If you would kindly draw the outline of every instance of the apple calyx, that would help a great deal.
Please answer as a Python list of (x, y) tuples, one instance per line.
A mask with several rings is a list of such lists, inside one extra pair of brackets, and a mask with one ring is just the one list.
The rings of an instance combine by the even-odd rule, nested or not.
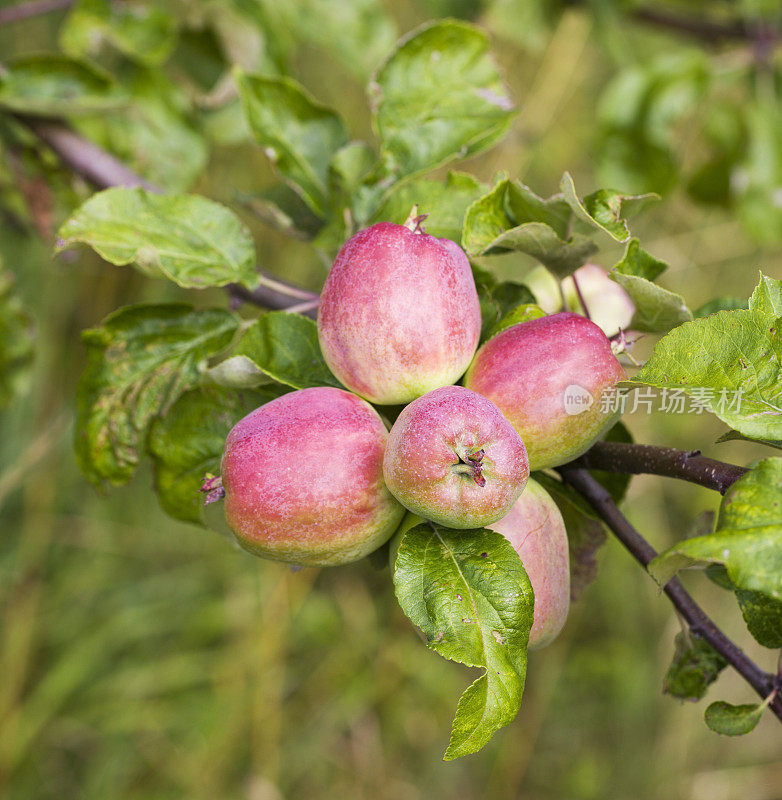
[(483, 461), (485, 453), (483, 448), (474, 453), (467, 454), (466, 461), (456, 454), (459, 459), (458, 463), (453, 466), (453, 471), (457, 474), (468, 476), (473, 479), (478, 486), (485, 487), (486, 480), (482, 473)]
[(222, 477), (214, 475), (210, 473), (206, 473), (204, 480), (199, 490), (206, 495), (204, 502), (205, 506), (218, 501), (224, 498), (226, 493), (222, 483)]
[(402, 224), (415, 234), (424, 234), (425, 230), (422, 226), (423, 221), (430, 215), (428, 214), (418, 214), (418, 206), (416, 203), (411, 210), (406, 221)]

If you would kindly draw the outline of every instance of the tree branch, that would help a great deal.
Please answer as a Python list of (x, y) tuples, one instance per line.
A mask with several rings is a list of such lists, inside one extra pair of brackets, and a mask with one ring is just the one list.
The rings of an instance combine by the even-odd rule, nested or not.
[(598, 442), (582, 456), (574, 461), (573, 465), (580, 468), (593, 469), (630, 474), (652, 474), (681, 479), (712, 489), (724, 494), (729, 486), (749, 471), (745, 468), (701, 456), (699, 451), (688, 451), (650, 445), (613, 442)]
[(151, 191), (160, 191), (113, 156), (60, 122), (32, 116), (17, 115), (16, 117), (56, 154), (63, 163), (90, 183), (100, 188), (107, 188), (115, 186), (132, 187), (141, 187)]
[[(775, 677), (763, 671), (716, 626), (684, 588), (678, 579), (674, 578), (666, 584), (663, 590), (694, 634), (706, 640), (744, 679), (762, 699), (766, 699), (776, 687)], [(628, 521), (616, 506), (607, 490), (584, 469), (567, 465), (558, 469), (564, 481), (581, 494), (622, 544), (641, 565), (646, 567), (657, 554), (655, 550)], [(774, 714), (782, 721), (782, 698), (778, 693), (769, 706)]]
[(688, 35), (708, 43), (718, 43), (724, 40), (733, 39), (753, 40), (755, 36), (755, 31), (740, 20), (729, 20), (725, 22), (717, 22), (704, 17), (687, 16), (650, 7), (635, 8), (631, 13), (634, 18), (640, 21)]
[(15, 22), (54, 11), (66, 9), (73, 5), (74, 0), (33, 0), (23, 3), (0, 10), (0, 25)]
[[(755, 23), (750, 24), (739, 18), (723, 20), (711, 19), (705, 16), (688, 15), (650, 6), (631, 8), (627, 13), (632, 19), (688, 36), (709, 44), (718, 44), (727, 40), (739, 40), (753, 42), (757, 40), (762, 25)], [(567, 4), (573, 6), (586, 6), (586, 0), (567, 0)], [(771, 43), (772, 48), (776, 37), (772, 36)]]
[[(161, 192), (160, 188), (145, 180), (109, 153), (80, 135), (63, 123), (58, 121), (22, 115), (13, 116), (25, 125), (56, 154), (63, 164), (98, 188), (103, 189), (119, 186), (144, 188), (150, 191)], [(316, 306), (312, 305), (318, 295), (260, 269), (261, 285), (253, 291), (237, 284), (231, 284), (226, 288), (235, 300), (273, 309), (286, 309), (294, 305), (308, 304), (303, 311), (309, 316), (314, 316)]]

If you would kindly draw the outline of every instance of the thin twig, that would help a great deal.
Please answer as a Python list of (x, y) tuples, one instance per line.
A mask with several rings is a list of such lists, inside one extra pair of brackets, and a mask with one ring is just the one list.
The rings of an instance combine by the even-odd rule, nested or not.
[(86, 180), (99, 188), (105, 188), (117, 186), (128, 187), (141, 187), (151, 191), (160, 191), (113, 156), (60, 122), (28, 116), (20, 115), (16, 117), (22, 122), (70, 168)]
[(0, 9), (0, 25), (15, 22), (54, 11), (67, 9), (73, 5), (74, 0), (30, 0), (30, 2), (21, 3), (4, 9)]
[(316, 300), (305, 301), (295, 305), (287, 307), (285, 310), (289, 313), (296, 313), (314, 317), (315, 318), (320, 301), (318, 297)]
[[(691, 632), (707, 641), (745, 680), (762, 699), (766, 699), (775, 687), (775, 677), (763, 671), (720, 630), (686, 591), (678, 579), (674, 578), (666, 584), (663, 590), (681, 616), (688, 624)], [(564, 481), (575, 489), (592, 507), (621, 543), (642, 566), (646, 567), (658, 553), (629, 522), (616, 506), (607, 490), (584, 469), (568, 466), (558, 469)], [(782, 721), (782, 697), (776, 696), (769, 706), (775, 715)]]
[(590, 313), (578, 281), (577, 275), (574, 272), (571, 276), (577, 297), (580, 304), (587, 319), (591, 319)]
[(226, 289), (234, 300), (238, 301), (238, 304), (247, 303), (265, 308), (281, 310), (289, 310), (295, 306), (307, 306), (306, 316), (315, 317), (314, 311), (319, 300), (317, 295), (313, 295), (313, 299), (300, 300), (298, 293), (302, 291), (299, 287), (280, 281), (280, 286), (285, 288), (278, 289), (272, 288), (263, 284), (252, 291), (241, 284), (229, 284)]
[[(630, 17), (638, 21), (697, 39), (708, 44), (718, 44), (724, 41), (731, 40), (755, 42), (758, 34), (758, 25), (749, 23), (737, 18), (718, 20), (703, 15), (699, 16), (685, 14), (678, 11), (674, 12), (650, 6), (632, 8), (628, 13)], [(584, 6), (587, 0), (566, 0), (567, 4), (573, 6)]]
[[(104, 189), (118, 186), (129, 187), (141, 187), (154, 192), (162, 192), (160, 188), (142, 178), (109, 153), (78, 134), (62, 122), (20, 115), (14, 117), (24, 124), (57, 155), (66, 166), (98, 188)], [(262, 283), (256, 290), (249, 290), (237, 284), (231, 284), (226, 288), (234, 299), (267, 308), (284, 309), (301, 301), (313, 301), (318, 295), (260, 269)]]
[(572, 464), (578, 467), (630, 474), (652, 474), (685, 480), (717, 491), (723, 494), (731, 484), (748, 472), (746, 468), (701, 456), (699, 451), (688, 451), (651, 445), (610, 442), (599, 442)]
[(631, 13), (633, 17), (640, 21), (688, 35), (709, 43), (718, 43), (727, 39), (753, 40), (755, 36), (754, 31), (740, 20), (729, 20), (725, 22), (717, 22), (704, 17), (686, 16), (680, 13), (673, 13), (659, 9), (648, 7), (635, 8)]

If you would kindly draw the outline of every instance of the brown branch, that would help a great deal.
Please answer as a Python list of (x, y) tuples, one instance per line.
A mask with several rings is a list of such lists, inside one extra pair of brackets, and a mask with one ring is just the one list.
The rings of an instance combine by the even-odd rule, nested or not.
[(685, 480), (717, 491), (723, 494), (731, 484), (749, 471), (745, 468), (701, 456), (699, 451), (687, 451), (650, 445), (609, 442), (599, 442), (572, 464), (577, 467), (629, 474), (652, 474)]
[[(767, 698), (776, 686), (776, 677), (763, 671), (716, 626), (684, 588), (678, 579), (674, 578), (666, 584), (663, 590), (679, 613), (689, 626), (692, 633), (704, 639), (737, 671), (762, 699)], [(592, 507), (621, 543), (642, 566), (646, 567), (658, 553), (629, 522), (616, 506), (607, 490), (584, 469), (567, 466), (558, 469), (564, 481), (575, 489)], [(782, 721), (782, 697), (778, 694), (769, 706), (774, 714)]]
[(43, 142), (56, 154), (63, 163), (90, 183), (100, 188), (106, 188), (114, 186), (133, 187), (141, 187), (151, 191), (160, 191), (110, 154), (60, 122), (42, 118), (18, 115), (16, 118), (22, 122)]
[[(24, 124), (57, 155), (61, 162), (96, 187), (102, 189), (119, 186), (144, 188), (158, 193), (162, 190), (144, 179), (106, 151), (78, 134), (62, 122), (23, 115), (15, 115), (16, 119)], [(247, 302), (266, 308), (277, 309), (286, 309), (292, 306), (307, 303), (306, 314), (312, 316), (316, 313), (312, 304), (318, 295), (260, 269), (261, 285), (253, 291), (237, 284), (231, 284), (226, 288), (236, 301)]]
[(0, 10), (0, 25), (15, 22), (54, 11), (70, 8), (73, 4), (75, 0), (33, 0), (23, 3)]
[(642, 22), (646, 22), (656, 26), (682, 33), (709, 43), (718, 43), (724, 40), (734, 39), (753, 40), (755, 36), (755, 32), (740, 20), (731, 20), (724, 22), (717, 22), (704, 17), (686, 16), (680, 13), (675, 13), (650, 7), (635, 8), (631, 13), (633, 17)]
[[(733, 40), (756, 42), (763, 26), (756, 23), (750, 23), (738, 18), (719, 20), (703, 16), (690, 15), (650, 6), (629, 9), (628, 14), (632, 19), (697, 39), (708, 44), (718, 44), (724, 41)], [(573, 6), (586, 6), (586, 0), (567, 0), (567, 4)], [(771, 37), (771, 45), (773, 48), (776, 37)]]

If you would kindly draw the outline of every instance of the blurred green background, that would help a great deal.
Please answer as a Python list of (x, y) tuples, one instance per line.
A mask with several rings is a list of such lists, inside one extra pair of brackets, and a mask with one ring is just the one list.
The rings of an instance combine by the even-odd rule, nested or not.
[[(478, 755), (447, 764), (441, 761), (458, 695), (475, 676), (427, 651), (395, 603), (388, 574), (364, 562), (340, 569), (297, 571), (252, 558), (216, 534), (177, 523), (164, 515), (151, 492), (151, 475), (142, 468), (131, 485), (101, 497), (78, 474), (71, 447), (75, 385), (85, 356), (78, 335), (121, 304), (182, 298), (182, 290), (102, 263), (92, 254), (52, 258), (52, 246), (4, 214), (0, 223), (0, 253), (37, 320), (37, 356), (29, 393), (0, 416), (0, 796), (15, 800), (205, 798), (227, 800), (487, 798), (685, 798), (693, 800), (779, 800), (782, 796), (782, 727), (769, 715), (748, 737), (732, 740), (712, 734), (702, 723), (703, 704), (681, 704), (660, 694), (679, 623), (654, 584), (612, 539), (600, 553), (599, 577), (575, 605), (564, 632), (551, 647), (531, 655), (521, 715)], [(748, 296), (759, 271), (782, 278), (782, 250), (772, 235), (758, 235), (734, 204), (696, 204), (680, 182), (635, 169), (648, 152), (612, 159), (596, 114), (607, 84), (624, 68), (663, 57), (682, 63), (706, 51), (729, 72), (747, 56), (744, 44), (714, 48), (643, 23), (608, 24), (592, 9), (537, 3), (405, 2), (384, 2), (380, 44), (441, 13), (472, 15), (492, 30), (496, 54), (521, 111), (511, 134), (499, 147), (462, 166), (488, 181), (501, 168), (548, 196), (567, 168), (583, 192), (607, 182), (631, 191), (659, 181), (667, 196), (634, 224), (646, 250), (671, 264), (665, 285), (684, 294), (692, 308), (718, 295)], [(307, 248), (263, 227), (236, 203), (237, 196), (275, 182), (260, 149), (242, 141), (215, 145), (208, 168), (193, 190), (235, 205), (254, 230), (263, 267), (317, 289), (327, 270)], [(349, 69), (335, 30), (317, 42), (313, 36), (292, 55), (293, 72), (318, 98), (342, 111), (355, 135), (370, 135), (363, 85), (368, 65)], [(696, 513), (717, 506), (716, 494), (662, 479), (636, 478), (624, 505), (628, 516), (659, 549), (683, 536)], [(624, 419), (638, 440), (704, 450), (705, 454), (746, 464), (762, 452), (747, 443), (712, 444), (724, 428), (710, 417), (636, 414)], [(691, 118), (708, 117), (718, 104), (714, 94), (695, 98), (684, 89), (666, 100), (676, 176), (701, 160), (710, 145), (692, 134)], [(696, 573), (684, 580), (715, 619), (767, 670), (775, 669), (775, 654), (755, 644), (744, 629), (733, 598)], [(0, 56), (54, 48), (63, 11), (0, 28)], [(747, 686), (727, 670), (707, 697), (752, 703)], [(507, 260), (508, 273), (517, 275), (531, 266), (520, 257)], [(596, 260), (610, 268), (621, 252), (608, 248)], [(190, 294), (192, 302), (223, 302), (222, 294)], [(741, 90), (727, 80), (723, 94), (742, 104)]]

